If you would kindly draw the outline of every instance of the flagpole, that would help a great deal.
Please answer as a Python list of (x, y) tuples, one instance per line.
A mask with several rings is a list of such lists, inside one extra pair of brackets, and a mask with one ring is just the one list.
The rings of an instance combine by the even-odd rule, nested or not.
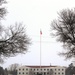
[(40, 28), (40, 30), (40, 74), (41, 72), (41, 38), (42, 32)]

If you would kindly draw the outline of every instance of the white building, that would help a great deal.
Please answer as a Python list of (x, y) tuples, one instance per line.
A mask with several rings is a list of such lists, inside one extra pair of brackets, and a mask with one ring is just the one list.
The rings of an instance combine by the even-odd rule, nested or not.
[(66, 67), (56, 66), (40, 66), (42, 67), (38, 66), (22, 66), (18, 68), (17, 71), (17, 75), (36, 75), (42, 73), (42, 75), (65, 75), (65, 71)]

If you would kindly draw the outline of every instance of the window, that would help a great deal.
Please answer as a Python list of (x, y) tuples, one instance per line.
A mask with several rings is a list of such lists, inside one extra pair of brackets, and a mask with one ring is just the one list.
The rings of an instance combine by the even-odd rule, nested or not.
[(28, 74), (28, 72), (25, 73)]
[(23, 70), (24, 70), (24, 69), (23, 68)]
[(49, 71), (49, 69), (46, 70)]
[(60, 69), (57, 70), (60, 71)]
[(59, 72), (58, 74), (60, 74)]
[(44, 72), (44, 75), (46, 75), (46, 72)]
[(62, 71), (64, 70), (63, 68)]
[(54, 74), (56, 75), (56, 73)]
[(19, 70), (21, 70), (20, 68)]
[(37, 74), (37, 72), (34, 73)]
[(62, 75), (64, 74), (63, 72)]
[(38, 70), (38, 69), (37, 68), (37, 70)]
[(28, 70), (28, 69), (29, 68), (25, 69)]
[(45, 68), (44, 70), (46, 70)]
[(23, 73), (24, 75), (24, 72)]
[(49, 72), (46, 73), (49, 74)]
[(35, 69), (34, 70), (35, 72)]
[(32, 70), (32, 69), (31, 68), (31, 70)]
[(55, 70), (56, 72), (56, 69)]
[(21, 74), (21, 72), (18, 73)]

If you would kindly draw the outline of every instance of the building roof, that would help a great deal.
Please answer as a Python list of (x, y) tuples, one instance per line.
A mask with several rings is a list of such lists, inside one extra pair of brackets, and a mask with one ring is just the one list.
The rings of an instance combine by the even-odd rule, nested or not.
[[(40, 66), (27, 66), (25, 67), (36, 68), (40, 68)], [(41, 68), (52, 67), (58, 67), (56, 66), (41, 66)]]

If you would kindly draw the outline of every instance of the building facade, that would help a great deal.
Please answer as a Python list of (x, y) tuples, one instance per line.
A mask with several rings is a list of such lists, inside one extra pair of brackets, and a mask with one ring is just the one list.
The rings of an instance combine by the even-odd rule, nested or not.
[(36, 75), (40, 74), (45, 75), (65, 75), (65, 71), (66, 67), (56, 66), (40, 66), (42, 67), (38, 66), (22, 66), (18, 68), (17, 69), (17, 75)]

